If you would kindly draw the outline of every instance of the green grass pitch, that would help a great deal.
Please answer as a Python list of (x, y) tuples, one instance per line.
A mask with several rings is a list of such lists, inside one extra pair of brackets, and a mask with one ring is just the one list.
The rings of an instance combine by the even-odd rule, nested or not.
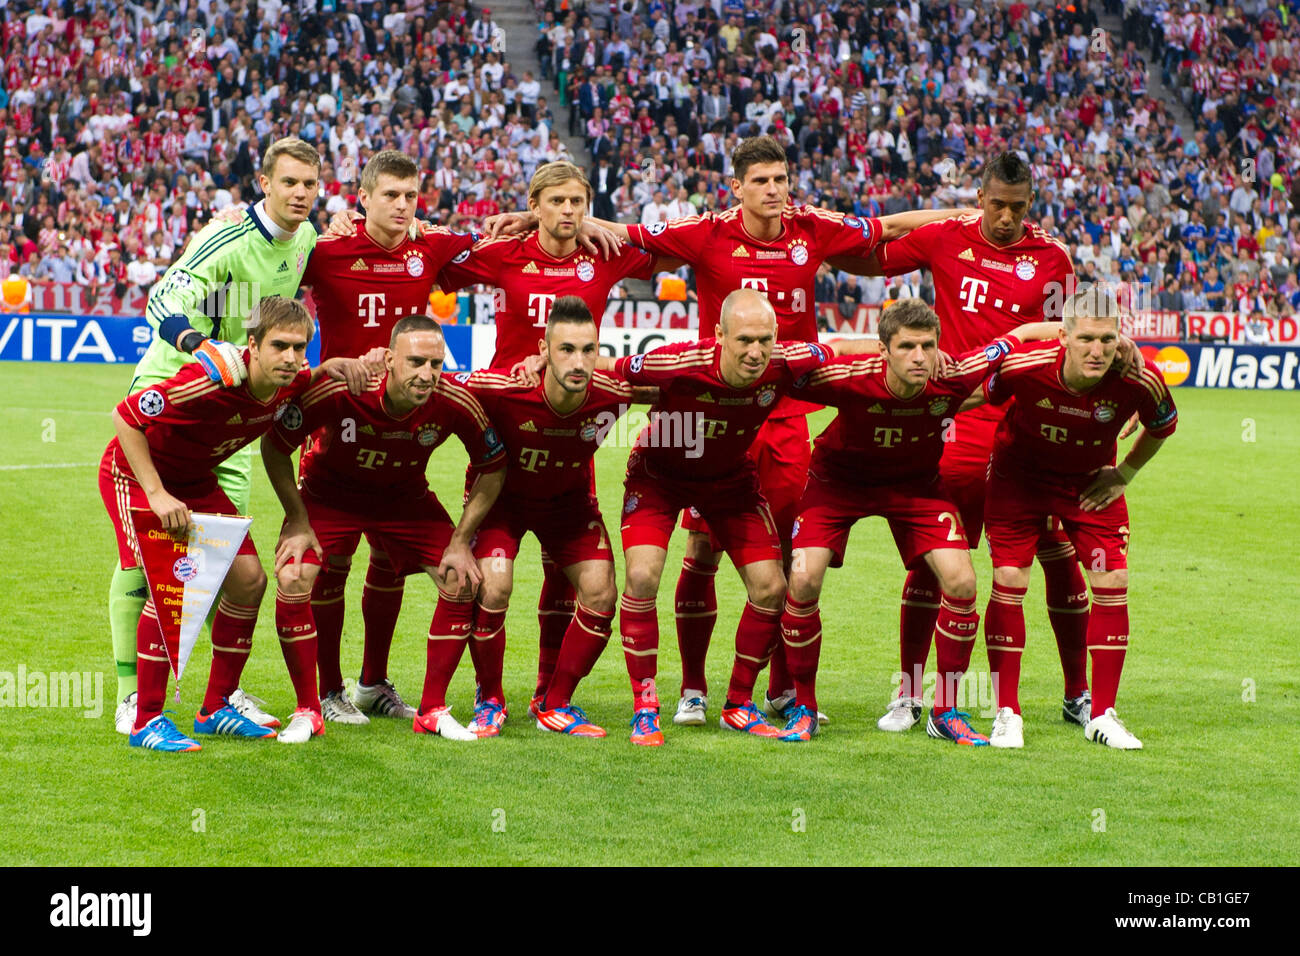
[[(524, 714), (535, 671), (538, 550), (531, 540), (521, 555), (507, 633), (506, 686), (514, 714), (502, 737), (470, 746), (414, 736), (404, 722), (379, 720), (364, 728), (337, 727), (304, 747), (213, 739), (198, 756), (131, 751), (112, 727), (114, 680), (104, 598), (116, 553), (94, 468), (111, 433), (109, 411), (128, 386), (129, 368), (4, 364), (0, 386), (6, 448), (0, 463), (0, 550), (8, 566), (0, 599), (0, 672), (101, 672), (104, 714), (93, 721), (74, 708), (0, 708), (0, 864), (720, 864), (1300, 864), (1300, 835), (1293, 826), (1298, 716), (1295, 468), (1300, 458), (1297, 396), (1283, 393), (1180, 391), (1181, 428), (1132, 489), (1132, 642), (1120, 695), (1120, 712), (1147, 749), (1125, 754), (1090, 744), (1060, 717), (1060, 672), (1037, 571), (1025, 606), (1030, 635), (1022, 673), (1027, 745), (1023, 752), (969, 751), (926, 738), (922, 726), (900, 736), (875, 730), (897, 666), (898, 594), (904, 574), (882, 520), (856, 528), (846, 566), (828, 577), (819, 700), (833, 722), (809, 745), (785, 745), (706, 728), (666, 728), (667, 746), (650, 752), (627, 743), (630, 694), (617, 636), (576, 698), (611, 735), (602, 741), (562, 739), (536, 730)], [(408, 698), (418, 697), (434, 589), (428, 579), (411, 578), (394, 648), (391, 675)], [(293, 704), (267, 598), (243, 684), (283, 717)], [(715, 719), (744, 592), (726, 562), (718, 577), (720, 617), (709, 665)], [(683, 542), (677, 535), (660, 597), (660, 688), (669, 715), (679, 674), (670, 603)], [(607, 521), (616, 523), (626, 449), (605, 448), (598, 457), (598, 483)], [(430, 478), (443, 501), (458, 502), (464, 454), (454, 442), (435, 453)], [(253, 534), (264, 556), (270, 556), (281, 514), (263, 477), (255, 484)], [(362, 549), (348, 592), (344, 673), (359, 670)], [(175, 709), (183, 730), (199, 701), (210, 655), (202, 639)], [(474, 686), (467, 656), (450, 690), (456, 713), (467, 716)], [(987, 553), (976, 556), (982, 613), (991, 580)], [(967, 686), (987, 686), (981, 639)], [(974, 699), (975, 726), (987, 732), (986, 702)]]

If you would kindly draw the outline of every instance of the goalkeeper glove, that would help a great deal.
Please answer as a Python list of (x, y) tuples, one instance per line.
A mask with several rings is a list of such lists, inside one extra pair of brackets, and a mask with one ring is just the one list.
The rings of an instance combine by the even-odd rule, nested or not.
[(247, 370), (240, 350), (230, 343), (206, 337), (191, 353), (203, 367), (209, 378), (225, 387), (234, 387), (242, 384), (247, 376)]

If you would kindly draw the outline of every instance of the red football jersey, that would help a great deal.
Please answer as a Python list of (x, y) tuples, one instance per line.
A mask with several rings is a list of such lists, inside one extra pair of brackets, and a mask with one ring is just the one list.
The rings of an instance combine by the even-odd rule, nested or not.
[[(1045, 321), (1044, 308), (1052, 298), (1058, 310), (1066, 292), (1074, 291), (1067, 280), (1075, 273), (1065, 245), (1033, 223), (1026, 223), (1021, 240), (1006, 246), (996, 246), (984, 238), (981, 229), (982, 214), (977, 213), (929, 223), (883, 245), (875, 252), (886, 276), (900, 275), (924, 267), (932, 272), (935, 289), (935, 309), (942, 322), (940, 345), (953, 355), (974, 350), (1028, 322)], [(1048, 321), (1059, 319), (1059, 314), (1045, 317)]]
[[(175, 376), (131, 395), (118, 404), (116, 410), (129, 425), (145, 433), (156, 470), (168, 491), (176, 496), (175, 487), (184, 487), (187, 495), (198, 495), (218, 485), (212, 468), (271, 429), (274, 422), (287, 414), (292, 400), (306, 391), (311, 381), (311, 371), (304, 368), (288, 386), (280, 388), (265, 402), (252, 396), (247, 382), (236, 388), (225, 388), (209, 379), (199, 362), (185, 364)], [(117, 467), (125, 474), (133, 474), (116, 436), (110, 444)], [(248, 350), (242, 351), (246, 366), (251, 361)]]
[(459, 256), (468, 257), (476, 237), (472, 234), (456, 234), (441, 226), (426, 226), (416, 239), (405, 238), (395, 249), (385, 249), (371, 238), (360, 222), (356, 234), (349, 237), (320, 236), (309, 259), (301, 285), (311, 286), (320, 326), (322, 360), (337, 357), (357, 357), (377, 346), (388, 346), (392, 328), (401, 317), (427, 312), (430, 292), (440, 270)]
[(869, 256), (880, 242), (881, 226), (877, 218), (860, 219), (815, 207), (787, 207), (782, 213), (782, 233), (772, 241), (757, 240), (744, 227), (741, 207), (735, 206), (721, 213), (690, 216), (648, 226), (629, 225), (631, 242), (661, 256), (683, 259), (692, 265), (698, 289), (701, 339), (712, 337), (724, 298), (737, 289), (750, 288), (767, 294), (778, 317), (778, 338), (783, 341), (816, 341), (817, 333), (814, 292), (816, 272), (825, 259), (840, 255)]
[(998, 405), (1016, 398), (997, 430), (993, 455), (993, 466), (1004, 474), (1014, 470), (1049, 479), (1083, 479), (1115, 461), (1118, 434), (1135, 411), (1152, 437), (1166, 438), (1176, 430), (1177, 412), (1160, 370), (1145, 356), (1141, 365), (1122, 374), (1113, 367), (1096, 386), (1081, 394), (1066, 386), (1061, 375), (1066, 349), (1058, 342), (1029, 344), (1013, 351), (983, 387), (989, 401)]
[(543, 337), (551, 306), (559, 295), (577, 295), (586, 302), (599, 328), (612, 287), (625, 277), (651, 279), (655, 270), (655, 258), (636, 248), (622, 246), (617, 256), (607, 261), (579, 248), (565, 258), (555, 258), (541, 248), (536, 230), (525, 234), (480, 241), (466, 260), (450, 264), (438, 279), (441, 287), (448, 291), (479, 283), (496, 287), (496, 349), (489, 368), (507, 369), (528, 356), (538, 354), (538, 341)]
[(916, 481), (919, 488), (937, 477), (945, 440), (961, 403), (974, 392), (1019, 341), (1010, 335), (962, 356), (947, 374), (935, 373), (922, 391), (910, 399), (897, 398), (887, 383), (887, 364), (883, 356), (841, 358), (821, 367), (792, 392), (840, 409), (839, 414), (815, 440), (811, 468), (821, 477), (849, 484), (872, 486)]
[(776, 342), (768, 367), (751, 386), (739, 390), (725, 383), (720, 372), (721, 345), (715, 338), (665, 345), (649, 353), (619, 358), (614, 373), (635, 386), (658, 386), (661, 396), (651, 410), (651, 422), (636, 441), (639, 452), (655, 475), (698, 481), (730, 476), (749, 461), (745, 453), (782, 396), (788, 393), (796, 380), (823, 365), (833, 354), (827, 347), (815, 342)]
[(548, 502), (572, 493), (587, 493), (591, 486), (592, 460), (595, 452), (619, 416), (625, 412), (632, 399), (632, 386), (598, 370), (593, 376), (583, 405), (563, 416), (552, 408), (542, 383), (535, 386), (520, 385), (506, 375), (481, 371), (454, 377), (475, 395), (495, 426), (505, 446), (510, 466), (502, 496), (512, 501), (525, 500)]
[(483, 471), (492, 471), (505, 465), (505, 452), (488, 418), (472, 394), (446, 376), (440, 377), (428, 402), (397, 419), (386, 410), (382, 400), (388, 377), (374, 376), (361, 396), (351, 394), (344, 383), (323, 379), (288, 407), (271, 433), (276, 448), (289, 455), (309, 435), (313, 436), (301, 464), (302, 489), (341, 508), (354, 507), (362, 511), (421, 498), (428, 492), (426, 469), (431, 452), (453, 432), (467, 449), (471, 463)]
[[(879, 244), (882, 228), (878, 218), (861, 219), (810, 206), (788, 207), (782, 212), (782, 229), (775, 241), (756, 240), (745, 228), (739, 205), (718, 214), (708, 213), (645, 226), (628, 226), (631, 241), (657, 254), (690, 262), (695, 275), (699, 299), (699, 332), (701, 339), (712, 338), (723, 300), (736, 289), (747, 288), (763, 292), (772, 304), (778, 319), (778, 339), (782, 341), (817, 341), (818, 332), (815, 308), (815, 282), (817, 270), (825, 259), (840, 255), (869, 256)], [(786, 399), (781, 402), (774, 417), (788, 417), (814, 411), (816, 405)]]

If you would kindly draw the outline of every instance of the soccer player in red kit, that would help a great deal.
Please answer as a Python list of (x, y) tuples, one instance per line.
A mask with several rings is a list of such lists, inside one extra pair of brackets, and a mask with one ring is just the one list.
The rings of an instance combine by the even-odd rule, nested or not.
[[(250, 317), (248, 347), (242, 356), (249, 378), (240, 386), (226, 388), (210, 379), (200, 363), (187, 364), (171, 378), (133, 394), (119, 404), (113, 415), (117, 435), (105, 450), (99, 473), (100, 492), (116, 530), (122, 567), (141, 567), (134, 512), (153, 511), (167, 532), (184, 535), (191, 526), (191, 510), (234, 515), (236, 510), (218, 484), (213, 468), (272, 427), (317, 375), (303, 367), (306, 347), (315, 327), (301, 303), (273, 296), (258, 302)], [(225, 580), (212, 625), (213, 661), (204, 701), (195, 718), (195, 733), (264, 738), (277, 734), (239, 713), (229, 702), (247, 659), (266, 579), (251, 537), (245, 538)], [(319, 563), (310, 527), (290, 521), (282, 534), (276, 551), (276, 626), (297, 697), (297, 710), (280, 738), (284, 742), (303, 742), (320, 729), (314, 677), (314, 642), (309, 596)], [(135, 724), (129, 737), (129, 745), (173, 752), (200, 750), (198, 743), (181, 733), (162, 712), (168, 673), (179, 652), (173, 637), (164, 639), (151, 598), (140, 620), (137, 637), (139, 686)], [(341, 360), (330, 364), (338, 370), (351, 365), (354, 380), (360, 381), (360, 364)]]
[[(895, 238), (927, 222), (955, 214), (954, 210), (909, 212), (879, 219), (862, 219), (810, 206), (796, 207), (789, 205), (790, 182), (784, 149), (770, 136), (746, 138), (733, 153), (731, 189), (740, 203), (721, 213), (698, 215), (645, 226), (595, 221), (627, 241), (665, 258), (660, 268), (675, 268), (685, 262), (693, 268), (698, 288), (701, 338), (707, 337), (725, 297), (739, 288), (752, 289), (767, 295), (777, 315), (779, 341), (817, 341), (814, 282), (823, 260), (837, 256), (868, 257), (881, 241)], [(691, 511), (682, 522), (691, 532), (675, 598), (678, 637), (683, 667), (681, 694), (675, 724), (700, 725), (706, 721), (707, 693), (705, 662), (717, 611), (713, 579), (721, 555), (706, 523)], [(806, 415), (818, 406), (784, 395), (773, 410), (749, 452), (757, 463), (761, 490), (770, 507), (787, 560), (795, 508), (805, 485), (810, 452)], [(795, 697), (779, 646), (769, 675), (768, 712), (783, 714)]]
[(649, 746), (663, 745), (656, 685), (658, 627), (655, 603), (670, 536), (681, 509), (695, 507), (740, 573), (749, 596), (737, 631), (735, 661), (720, 725), (764, 737), (777, 737), (779, 730), (766, 721), (751, 699), (756, 677), (779, 641), (781, 608), (786, 586), (779, 536), (770, 509), (759, 488), (757, 466), (747, 451), (772, 410), (798, 377), (810, 373), (836, 353), (833, 348), (815, 343), (776, 343), (776, 316), (770, 300), (755, 290), (737, 290), (723, 301), (714, 339), (665, 346), (647, 354), (624, 357), (612, 363), (615, 373), (634, 385), (660, 388), (660, 397), (651, 410), (651, 424), (640, 434), (627, 466), (621, 531), (626, 564), (625, 590), (620, 605), (620, 627), (634, 698), (631, 742)]
[[(530, 182), (528, 203), (537, 228), (519, 234), (481, 241), (465, 261), (449, 264), (440, 277), (440, 285), (449, 290), (480, 283), (495, 286), (496, 351), (489, 368), (505, 372), (524, 359), (534, 360), (531, 369), (540, 370), (538, 343), (546, 331), (549, 311), (559, 296), (576, 295), (585, 303), (598, 328), (612, 287), (626, 277), (648, 279), (663, 268), (654, 256), (634, 247), (619, 246), (608, 260), (579, 247), (579, 236), (594, 193), (582, 170), (571, 163), (560, 161), (540, 165)], [(539, 637), (538, 693), (547, 687), (575, 612), (574, 591), (568, 579), (544, 551), (544, 582), (538, 605)], [(505, 718), (505, 700), (498, 687), (486, 688), (484, 683), (500, 683), (492, 673), (501, 638), (490, 614), (482, 625), (476, 624), (476, 639), (470, 647), (481, 686), (474, 725), (482, 732), (494, 726), (498, 731)]]
[[(932, 270), (935, 292), (935, 308), (943, 323), (942, 347), (951, 354), (961, 354), (986, 344), (1026, 321), (1057, 320), (1061, 301), (1073, 289), (1074, 269), (1064, 244), (1024, 218), (1034, 198), (1031, 170), (1015, 153), (1003, 153), (985, 164), (978, 196), (981, 211), (926, 225), (880, 247), (869, 265), (842, 260), (831, 263), (843, 269), (898, 275), (924, 267)], [(1043, 529), (1037, 553), (1046, 578), (1047, 604), (1064, 671), (1063, 717), (1085, 725), (1090, 714), (1086, 667), (1087, 592), (1075, 553), (1064, 533)], [(898, 695), (878, 724), (881, 729), (902, 732), (921, 718), (921, 678), (941, 605), (939, 583), (928, 565), (910, 570), (903, 592), (900, 624), (901, 684)], [(959, 415), (941, 464), (941, 476), (958, 509), (971, 547), (978, 545), (983, 525), (985, 482), (993, 437), (1003, 410), (983, 407)]]
[(782, 624), (787, 659), (795, 684), (796, 704), (789, 714), (783, 740), (808, 740), (817, 732), (815, 683), (822, 629), (818, 603), (827, 567), (841, 567), (852, 525), (871, 514), (886, 517), (905, 567), (928, 566), (940, 583), (942, 608), (935, 632), (940, 679), (927, 729), (931, 736), (967, 745), (987, 745), (988, 739), (970, 729), (967, 715), (956, 710), (956, 688), (967, 666), (978, 629), (975, 574), (959, 516), (938, 472), (945, 439), (958, 409), (1013, 347), (1028, 338), (1056, 337), (1055, 323), (1030, 324), (958, 358), (953, 368), (936, 373), (940, 318), (919, 299), (905, 299), (886, 309), (879, 322), (879, 355), (830, 362), (796, 385), (794, 395), (840, 408), (838, 416), (815, 441), (807, 487), (799, 504), (793, 532), (794, 556)]
[[(406, 316), (394, 326), (386, 361), (387, 375), (373, 378), (359, 396), (325, 381), (310, 389), (288, 409), (261, 445), (269, 476), (283, 498), (292, 499), (294, 483), (290, 454), (310, 434), (312, 441), (302, 460), (299, 511), (307, 516), (326, 558), (352, 555), (363, 532), (383, 548), (401, 575), (427, 571), (437, 584), (439, 596), (430, 628), (424, 693), (412, 729), (457, 740), (478, 739), (452, 717), (445, 699), (447, 687), (471, 633), (474, 592), (480, 582), (469, 541), (504, 485), (505, 452), (480, 405), (462, 386), (440, 375), (446, 346), (439, 325), (427, 315)], [(451, 434), (457, 434), (480, 473), (466, 498), (460, 522), (455, 526), (427, 484), (426, 471), (431, 452)]]
[[(512, 587), (514, 563), (522, 537), (530, 530), (576, 589), (576, 605), (547, 684), (539, 687), (530, 709), (541, 729), (582, 737), (604, 737), (606, 732), (570, 702), (575, 687), (593, 668), (610, 635), (617, 595), (612, 550), (592, 485), (592, 457), (609, 430), (633, 399), (633, 387), (605, 372), (594, 371), (599, 354), (598, 332), (588, 306), (576, 296), (562, 296), (551, 306), (543, 347), (547, 360), (541, 385), (520, 384), (514, 377), (488, 371), (457, 377), (476, 397), (498, 429), (510, 463), (504, 490), (474, 537), (474, 550), (483, 579), (475, 616), (475, 640), (482, 645), (478, 654), (480, 697), (490, 709), (504, 696), (501, 686), (505, 616)], [(481, 736), (497, 736), (502, 722), (493, 713), (472, 728)]]
[[(1029, 345), (1012, 352), (983, 388), (989, 402), (1000, 405), (1016, 399), (998, 427), (988, 481), (985, 513), (994, 571), (994, 588), (985, 616), (985, 637), (998, 708), (990, 741), (994, 747), (1023, 747), (1023, 725), (1018, 697), (1020, 661), (1026, 638), (1022, 603), (1040, 527), (1049, 516), (1058, 517), (1075, 548), (1084, 556), (1094, 599), (1086, 636), (1092, 667), (1093, 710), (1084, 728), (1085, 738), (1119, 749), (1141, 749), (1141, 742), (1116, 718), (1114, 705), (1129, 638), (1127, 552), (1130, 533), (1125, 488), (1176, 428), (1177, 412), (1160, 370), (1145, 357), (1123, 372), (1117, 367), (1118, 307), (1112, 295), (1090, 290), (1065, 299), (1058, 342)], [(1123, 462), (1116, 467), (1117, 435), (1135, 412), (1144, 426)]]
[[(302, 284), (311, 287), (320, 325), (322, 358), (362, 355), (389, 345), (393, 327), (404, 316), (426, 314), (431, 290), (440, 271), (455, 259), (467, 257), (477, 235), (453, 233), (445, 227), (417, 224), (414, 217), (418, 190), (418, 166), (409, 156), (397, 150), (383, 150), (368, 160), (362, 170), (358, 197), (366, 212), (364, 220), (348, 221), (320, 238), (308, 261)], [(361, 673), (352, 698), (345, 692), (339, 657), (345, 613), (344, 594), (353, 554), (337, 554), (320, 570), (312, 600), (318, 630), (320, 689), (325, 720), (349, 724), (367, 724), (366, 713), (411, 719), (415, 714), (388, 680), (388, 658), (403, 599), (404, 577), (369, 536), (370, 556), (362, 598), (365, 637)]]

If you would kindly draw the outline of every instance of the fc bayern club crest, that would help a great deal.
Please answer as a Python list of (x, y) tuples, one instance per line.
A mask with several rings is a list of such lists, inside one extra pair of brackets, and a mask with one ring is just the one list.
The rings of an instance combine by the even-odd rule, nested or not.
[(593, 422), (585, 422), (580, 430), (579, 437), (585, 441), (593, 441), (597, 437), (598, 431), (597, 425)]
[(173, 574), (176, 579), (183, 583), (190, 581), (197, 576), (200, 570), (199, 561), (194, 557), (188, 555), (178, 559), (173, 566)]
[(418, 277), (423, 274), (425, 267), (422, 258), (417, 255), (407, 259), (405, 264), (407, 273), (413, 277)]
[(1016, 264), (1015, 271), (1018, 278), (1025, 281), (1032, 280), (1036, 273), (1036, 268), (1033, 262), (1026, 260), (1021, 260)]
[(764, 386), (758, 393), (756, 398), (757, 404), (761, 407), (766, 407), (772, 404), (775, 399), (775, 388), (771, 386)]
[(304, 271), (305, 261), (305, 253), (299, 252), (297, 256), (297, 271), (300, 275)]
[(577, 278), (584, 282), (590, 282), (595, 276), (595, 271), (594, 266), (590, 261), (583, 260), (578, 262), (576, 269)]
[(790, 253), (790, 257), (795, 264), (801, 266), (807, 263), (808, 259), (808, 253), (807, 248), (802, 244), (791, 246)]

